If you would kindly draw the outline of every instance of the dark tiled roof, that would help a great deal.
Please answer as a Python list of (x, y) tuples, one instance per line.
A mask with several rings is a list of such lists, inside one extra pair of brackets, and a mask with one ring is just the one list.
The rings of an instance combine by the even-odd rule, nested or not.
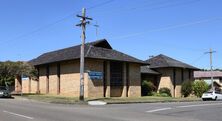
[[(209, 71), (194, 71), (194, 78), (210, 78), (211, 76), (211, 72)], [(212, 71), (212, 76), (215, 77), (222, 77), (222, 72), (218, 71)]]
[(148, 67), (150, 66), (141, 66), (141, 73), (147, 74), (160, 75), (160, 73), (153, 70)]
[(159, 55), (150, 59), (146, 60), (146, 62), (150, 64), (150, 68), (161, 68), (170, 67), (185, 68), (189, 69), (200, 70), (197, 68), (182, 62), (169, 57), (162, 54)]
[[(108, 42), (104, 39), (93, 42), (85, 44), (85, 58), (95, 58), (99, 59), (112, 60), (128, 62), (132, 62), (136, 63), (147, 64), (147, 63), (141, 60), (137, 59), (133, 57), (117, 51), (112, 49), (112, 48)], [(50, 52), (43, 54), (35, 59), (28, 61), (33, 65), (39, 65), (46, 64), (50, 63), (63, 61), (68, 60), (79, 59), (80, 57), (80, 45), (76, 45), (78, 46), (75, 46), (59, 50)]]

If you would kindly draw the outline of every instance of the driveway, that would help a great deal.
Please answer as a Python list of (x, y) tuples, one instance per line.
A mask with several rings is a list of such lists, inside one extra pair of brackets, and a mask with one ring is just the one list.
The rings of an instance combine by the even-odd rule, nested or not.
[(202, 102), (164, 103), (158, 103), (136, 104), (124, 104), (100, 106), (76, 105), (72, 105), (54, 104), (39, 102), (20, 98), (18, 99), (0, 99), (0, 120), (3, 121), (181, 121), (222, 121), (222, 114), (221, 116), (222, 109), (222, 101), (208, 102)]

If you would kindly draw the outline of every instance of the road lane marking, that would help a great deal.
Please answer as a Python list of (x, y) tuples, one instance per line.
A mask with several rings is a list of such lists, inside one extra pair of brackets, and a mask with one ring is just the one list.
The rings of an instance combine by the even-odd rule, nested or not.
[(163, 108), (152, 110), (146, 111), (147, 113), (151, 113), (161, 111), (173, 109), (169, 107), (167, 108)]
[(168, 110), (174, 109), (183, 108), (198, 107), (210, 106), (221, 105), (222, 105), (222, 103), (215, 103), (213, 104), (203, 104), (191, 105), (187, 105), (172, 107), (162, 108), (151, 110), (145, 112), (150, 113), (151, 113), (163, 111)]
[(185, 108), (194, 107), (198, 107), (209, 106), (218, 105), (222, 105), (222, 103), (217, 103), (213, 104), (203, 104), (191, 105), (177, 106), (177, 108)]
[(15, 113), (3, 110), (5, 111), (2, 112), (6, 113), (17, 116), (29, 119), (33, 120), (35, 118), (27, 116)]

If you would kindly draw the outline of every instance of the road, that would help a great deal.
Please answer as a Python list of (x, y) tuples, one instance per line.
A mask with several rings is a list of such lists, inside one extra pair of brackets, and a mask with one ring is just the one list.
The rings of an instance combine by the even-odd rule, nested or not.
[(77, 105), (73, 105), (53, 104), (34, 101), (18, 98), (20, 99), (0, 99), (0, 121), (222, 121), (222, 102), (220, 101), (201, 102), (165, 103), (158, 103), (136, 104), (123, 104), (100, 106)]

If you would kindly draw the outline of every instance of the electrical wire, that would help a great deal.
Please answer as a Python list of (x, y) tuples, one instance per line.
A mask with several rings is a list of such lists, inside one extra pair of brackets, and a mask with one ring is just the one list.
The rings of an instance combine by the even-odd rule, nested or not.
[(215, 17), (217, 18), (212, 18), (204, 19), (192, 22), (181, 24), (176, 25), (168, 26), (162, 28), (147, 30), (148, 31), (139, 32), (132, 34), (125, 35), (117, 37), (112, 37), (109, 39), (123, 39), (131, 37), (140, 36), (138, 35), (146, 34), (150, 32), (157, 32), (167, 30), (179, 28), (188, 26), (192, 26), (193, 25), (205, 23), (213, 21), (220, 20), (222, 19), (222, 17)]
[[(3, 41), (0, 42), (1, 45), (4, 44), (8, 43), (6, 42), (11, 42), (16, 41), (20, 39), (24, 38), (28, 36), (32, 36), (31, 35), (43, 30), (44, 30), (57, 24), (72, 17), (76, 14), (82, 11), (77, 11), (73, 13), (61, 18), (62, 19), (59, 19), (53, 22), (46, 25), (40, 27), (32, 31), (28, 32), (24, 34), (22, 34), (12, 39), (7, 40)], [(102, 2), (93, 6), (86, 8), (89, 9), (94, 9), (98, 7), (100, 7), (104, 5), (108, 4), (116, 0), (107, 0), (109, 1)]]

